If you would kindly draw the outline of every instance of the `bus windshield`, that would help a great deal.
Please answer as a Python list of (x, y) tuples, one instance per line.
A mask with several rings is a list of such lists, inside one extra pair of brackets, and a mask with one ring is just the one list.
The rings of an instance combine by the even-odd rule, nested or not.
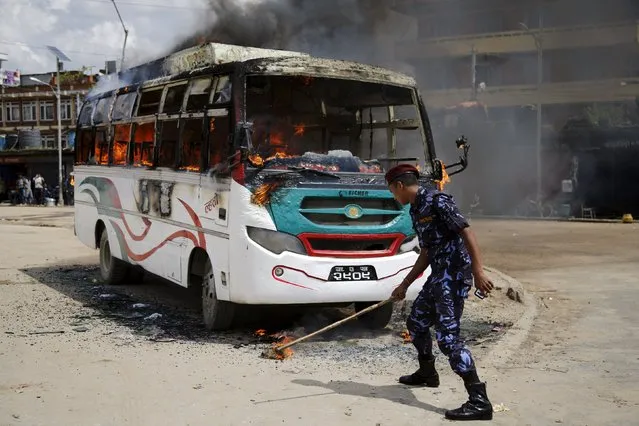
[(410, 156), (417, 159), (428, 160), (424, 132), (414, 89), (386, 84), (320, 77), (259, 75), (247, 77), (246, 92), (247, 121), (252, 123), (249, 161), (253, 167), (272, 169), (299, 167), (332, 172), (382, 173), (390, 164), (385, 159)]

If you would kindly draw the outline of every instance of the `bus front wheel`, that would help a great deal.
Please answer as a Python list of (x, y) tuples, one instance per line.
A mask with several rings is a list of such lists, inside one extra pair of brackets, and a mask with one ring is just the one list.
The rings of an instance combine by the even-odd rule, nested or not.
[[(359, 317), (359, 321), (369, 329), (382, 329), (386, 327), (390, 321), (393, 313), (393, 303), (389, 303), (377, 309), (363, 315)], [(374, 304), (373, 302), (357, 302), (354, 304), (356, 312), (359, 312)]]
[(208, 330), (225, 330), (231, 327), (234, 315), (234, 305), (230, 302), (218, 300), (216, 296), (215, 283), (211, 261), (207, 259), (205, 267), (204, 276), (202, 280), (202, 307), (203, 319), (205, 326)]
[(115, 285), (122, 284), (125, 280), (129, 271), (129, 265), (125, 262), (112, 256), (110, 246), (107, 230), (105, 228), (101, 235), (99, 248), (100, 252), (99, 259), (100, 257), (100, 270), (103, 281), (110, 285)]

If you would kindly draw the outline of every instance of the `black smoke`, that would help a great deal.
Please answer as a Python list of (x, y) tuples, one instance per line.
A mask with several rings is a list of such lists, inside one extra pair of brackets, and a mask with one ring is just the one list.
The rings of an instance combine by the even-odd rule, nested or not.
[(313, 55), (370, 62), (375, 58), (375, 37), (378, 24), (384, 20), (388, 9), (384, 1), (374, 0), (261, 0), (248, 5), (232, 0), (208, 0), (208, 6), (210, 11), (203, 19), (200, 30), (175, 45), (171, 52), (177, 51), (206, 42), (217, 42), (252, 47), (283, 49), (307, 52)]
[[(208, 0), (208, 11), (192, 35), (176, 43), (167, 54), (206, 42), (216, 42), (247, 46), (301, 51), (320, 56), (359, 61), (409, 72), (415, 76), (428, 106), (430, 90), (465, 89), (471, 101), (472, 73), (471, 46), (466, 56), (413, 59), (407, 65), (397, 58), (388, 41), (402, 36), (408, 30), (394, 20), (394, 10), (416, 19), (417, 30), (408, 39), (520, 31), (527, 26), (533, 34), (539, 26), (554, 28), (634, 22), (639, 18), (639, 0), (559, 0), (551, 1), (521, 0), (461, 1), (455, 0), (392, 1), (378, 0), (254, 0), (247, 6), (235, 0)], [(639, 199), (636, 184), (630, 189), (632, 164), (639, 164), (639, 107), (629, 99), (618, 102), (599, 103), (602, 108), (594, 108), (592, 103), (551, 104), (542, 106), (542, 197), (556, 205), (567, 203), (562, 193), (562, 181), (572, 177), (574, 161), (583, 158), (576, 184), (577, 200), (572, 204), (594, 206), (601, 212), (613, 205), (629, 206), (620, 193)], [(473, 146), (469, 171), (455, 177), (450, 188), (466, 207), (479, 195), (484, 213), (509, 215), (536, 196), (537, 186), (536, 110), (534, 97), (526, 97), (526, 105), (514, 105), (518, 101), (506, 102), (506, 106), (456, 113), (444, 110), (429, 109), (438, 154), (444, 161), (455, 161), (454, 140), (461, 132), (468, 136)], [(581, 47), (544, 50), (543, 84), (582, 83), (638, 77), (639, 47), (634, 36), (617, 45), (600, 43), (616, 30), (594, 36), (591, 46), (583, 39)], [(537, 53), (528, 51), (505, 54), (486, 54), (477, 56), (476, 83), (480, 89), (477, 98), (481, 103), (485, 98), (480, 90), (524, 86), (534, 93), (536, 83)], [(587, 182), (595, 181), (608, 185), (605, 190)], [(619, 132), (620, 126), (631, 130)], [(633, 211), (639, 213), (638, 204)]]

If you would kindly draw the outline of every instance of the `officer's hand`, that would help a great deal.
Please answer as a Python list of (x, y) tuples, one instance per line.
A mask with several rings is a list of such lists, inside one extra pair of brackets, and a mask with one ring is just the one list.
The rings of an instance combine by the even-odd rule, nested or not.
[(487, 277), (485, 273), (481, 272), (481, 273), (475, 275), (474, 280), (476, 288), (477, 288), (486, 295), (487, 295), (493, 290), (494, 286), (491, 280)]
[(391, 298), (395, 300), (396, 301), (400, 301), (404, 299), (405, 299), (408, 287), (408, 286), (403, 283), (396, 287), (392, 293)]

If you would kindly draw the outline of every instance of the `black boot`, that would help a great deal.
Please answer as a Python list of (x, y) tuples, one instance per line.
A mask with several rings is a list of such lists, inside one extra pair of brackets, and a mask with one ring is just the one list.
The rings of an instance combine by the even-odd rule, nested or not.
[(485, 383), (475, 383), (466, 385), (469, 396), (469, 400), (459, 408), (452, 410), (446, 411), (445, 417), (450, 420), (491, 420), (493, 417), (493, 408), (487, 396)]
[(399, 378), (399, 382), (406, 385), (419, 386), (424, 386), (436, 388), (440, 385), (438, 373), (435, 369), (435, 357), (427, 358), (420, 355), (419, 360), (420, 368), (414, 373), (410, 375), (402, 376)]

